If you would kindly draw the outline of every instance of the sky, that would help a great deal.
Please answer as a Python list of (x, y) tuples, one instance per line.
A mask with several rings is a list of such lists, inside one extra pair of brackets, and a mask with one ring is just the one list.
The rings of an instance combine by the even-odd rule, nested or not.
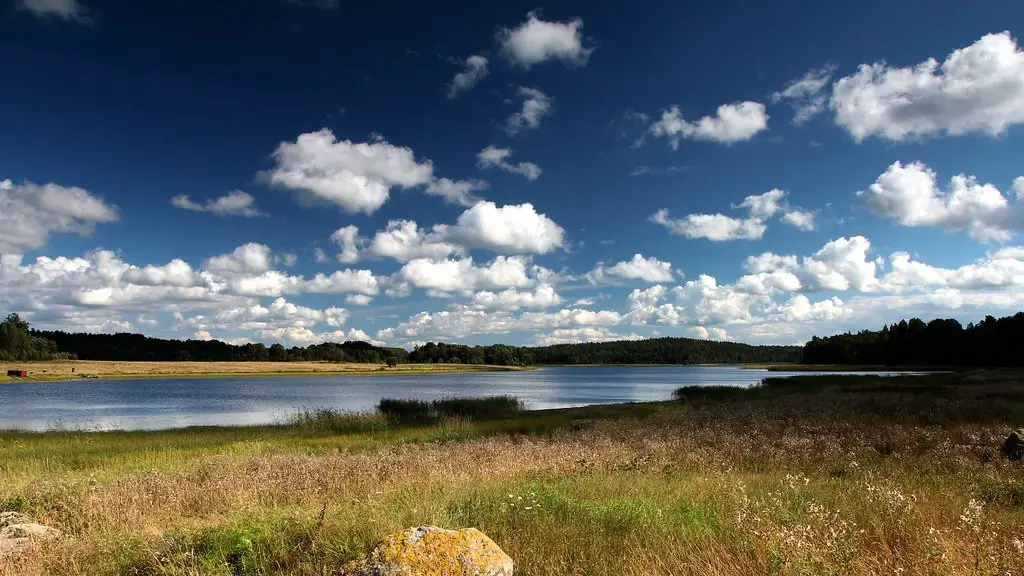
[(768, 344), (796, 344), (821, 335), (872, 328), (913, 316), (975, 321), (1024, 309), (1024, 70), (1024, 4), (1017, 0), (858, 2), (593, 2), (353, 2), (345, 0), (198, 1), (0, 0), (0, 310), (21, 313), (35, 328), (293, 345), (353, 340), (411, 348), (428, 341), (530, 345), (678, 336)]

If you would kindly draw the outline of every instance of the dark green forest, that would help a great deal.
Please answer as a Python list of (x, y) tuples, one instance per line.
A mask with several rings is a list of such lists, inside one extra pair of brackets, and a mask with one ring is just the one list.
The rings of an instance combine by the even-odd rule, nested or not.
[(756, 346), (727, 342), (665, 337), (654, 339), (556, 345), (539, 347), (514, 347), (502, 345), (484, 346), (470, 346), (454, 344), (428, 343), (410, 353), (408, 361), (420, 363), (479, 363), (508, 365), (595, 364), (679, 364), (800, 362), (802, 350), (797, 346)]
[(997, 319), (989, 315), (977, 324), (971, 323), (964, 327), (955, 319), (936, 319), (927, 323), (917, 318), (883, 327), (880, 331), (865, 330), (855, 334), (849, 333), (822, 338), (815, 337), (804, 346), (803, 362), (809, 364), (894, 365), (921, 366), (1024, 366), (1024, 312), (1015, 315)]
[(0, 324), (0, 361), (25, 360), (44, 360), (73, 359), (74, 355), (59, 350), (58, 345), (53, 341), (40, 336), (31, 332), (29, 324), (18, 315), (11, 313)]

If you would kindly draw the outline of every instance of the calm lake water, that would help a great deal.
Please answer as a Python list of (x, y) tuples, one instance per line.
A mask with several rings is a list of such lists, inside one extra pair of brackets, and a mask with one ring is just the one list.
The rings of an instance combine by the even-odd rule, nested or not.
[(669, 399), (673, 390), (684, 385), (752, 386), (767, 376), (786, 376), (811, 373), (772, 372), (731, 367), (663, 366), (610, 367), (547, 367), (532, 371), (412, 375), (206, 378), (137, 380), (88, 380), (40, 383), (0, 384), (0, 429), (42, 430), (64, 428), (99, 430), (116, 429), (158, 429), (192, 426), (261, 424), (278, 422), (289, 413), (301, 408), (328, 407), (354, 411), (371, 411), (381, 398), (407, 398), (430, 399), (452, 396), (514, 395), (533, 409)]

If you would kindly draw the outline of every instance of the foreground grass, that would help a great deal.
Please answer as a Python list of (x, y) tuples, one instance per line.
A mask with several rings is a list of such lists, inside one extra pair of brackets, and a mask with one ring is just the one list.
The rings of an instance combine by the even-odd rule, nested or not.
[[(400, 364), (391, 368), (381, 364), (314, 362), (170, 362), (92, 361), (68, 360), (62, 361), (28, 362), (0, 362), (0, 383), (8, 382), (77, 380), (93, 378), (116, 379), (243, 377), (332, 375), (411, 374), (521, 370), (526, 369), (521, 367), (457, 364)], [(28, 377), (6, 377), (8, 369), (28, 370)]]
[(403, 425), (381, 415), (345, 415), (312, 409), (279, 426), (187, 429), (161, 432), (0, 434), (0, 508), (20, 509), (70, 535), (16, 565), (0, 565), (0, 575), (180, 575), (331, 574), (391, 530), (422, 524), (480, 527), (516, 560), (516, 574), (748, 575), (779, 574), (1024, 574), (1024, 467), (998, 459), (998, 447), (1012, 425), (1024, 423), (1024, 384), (1013, 374), (989, 373), (901, 378), (827, 376), (770, 381), (755, 390), (687, 389), (684, 401), (524, 413), (481, 420), (446, 416), (426, 425)]

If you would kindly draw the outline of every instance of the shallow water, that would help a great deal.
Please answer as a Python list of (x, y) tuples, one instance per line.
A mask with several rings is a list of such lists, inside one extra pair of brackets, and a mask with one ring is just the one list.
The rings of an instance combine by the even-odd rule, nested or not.
[(101, 430), (112, 429), (159, 429), (192, 426), (261, 424), (279, 422), (284, 416), (300, 408), (328, 407), (354, 411), (371, 411), (381, 398), (406, 398), (429, 399), (454, 396), (512, 395), (524, 401), (530, 409), (556, 408), (596, 404), (669, 399), (673, 390), (688, 385), (752, 386), (767, 376), (809, 375), (813, 372), (772, 372), (731, 367), (673, 366), (604, 366), (600, 367), (546, 367), (532, 371), (363, 376), (319, 376), (208, 378), (173, 378), (146, 380), (89, 380), (0, 384), (0, 429), (43, 430), (61, 428)]

